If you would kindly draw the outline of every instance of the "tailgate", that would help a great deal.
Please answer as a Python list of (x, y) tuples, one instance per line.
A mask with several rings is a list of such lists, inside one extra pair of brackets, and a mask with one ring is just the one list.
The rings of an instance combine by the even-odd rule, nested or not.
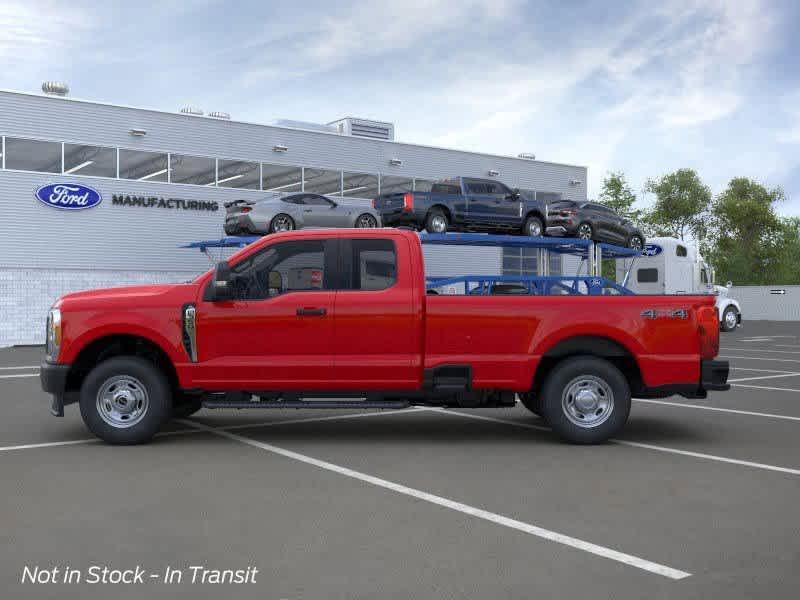
[(394, 193), (382, 194), (372, 203), (377, 211), (390, 212), (402, 210), (404, 203), (404, 199), (405, 193), (399, 192)]

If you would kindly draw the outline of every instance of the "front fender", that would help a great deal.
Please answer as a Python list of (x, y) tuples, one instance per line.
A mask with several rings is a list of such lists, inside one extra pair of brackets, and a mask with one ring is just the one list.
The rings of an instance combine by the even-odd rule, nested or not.
[(95, 341), (107, 337), (120, 335), (140, 337), (160, 347), (175, 365), (189, 360), (181, 344), (181, 326), (179, 313), (168, 319), (154, 318), (151, 313), (145, 314), (134, 311), (116, 312), (112, 315), (67, 315), (64, 321), (64, 340), (62, 344), (63, 351), (59, 359), (60, 363), (70, 364), (75, 361), (82, 350)]

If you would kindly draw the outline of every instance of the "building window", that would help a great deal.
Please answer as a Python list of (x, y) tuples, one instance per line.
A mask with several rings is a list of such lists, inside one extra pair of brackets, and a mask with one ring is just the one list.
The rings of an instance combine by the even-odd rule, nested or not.
[(342, 195), (346, 197), (363, 198), (376, 198), (378, 195), (378, 177), (375, 175), (349, 172), (344, 172), (343, 175), (344, 186)]
[(287, 192), (297, 192), (302, 190), (302, 179), (303, 168), (280, 165), (262, 164), (262, 188), (264, 191)]
[(216, 174), (216, 160), (212, 158), (190, 156), (175, 154), (170, 154), (170, 181), (173, 183), (203, 185), (214, 185)]
[(57, 142), (50, 142), (28, 139), (5, 137), (5, 167), (9, 169), (33, 171), (51, 173), (61, 173), (62, 167), (62, 144)]
[(310, 168), (305, 168), (304, 185), (304, 191), (320, 194), (337, 196), (341, 195), (341, 171)]
[(383, 194), (400, 193), (413, 192), (413, 180), (414, 179), (394, 176), (381, 176), (380, 181), (380, 193)]
[[(534, 276), (538, 274), (538, 255), (537, 248), (503, 248), (503, 275), (524, 276)], [(561, 255), (555, 252), (549, 252), (549, 269), (550, 275), (561, 275), (562, 267), (562, 259)]]
[(113, 148), (73, 144), (66, 143), (64, 147), (64, 174), (70, 174), (114, 178), (117, 178), (117, 150)]
[(148, 152), (135, 150), (119, 149), (119, 178), (126, 179), (156, 182), (168, 182), (168, 155), (164, 153)]
[(224, 187), (251, 189), (256, 190), (260, 189), (260, 167), (259, 163), (253, 162), (226, 160), (218, 160), (217, 186)]

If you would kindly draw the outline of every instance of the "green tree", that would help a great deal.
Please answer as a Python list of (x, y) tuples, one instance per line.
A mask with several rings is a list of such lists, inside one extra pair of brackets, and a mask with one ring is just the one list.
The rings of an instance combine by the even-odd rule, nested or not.
[(797, 269), (792, 264), (792, 255), (798, 243), (797, 220), (781, 220), (776, 213), (774, 204), (784, 199), (783, 191), (779, 188), (768, 189), (752, 179), (740, 177), (731, 180), (726, 188), (714, 201), (711, 210), (711, 221), (712, 229), (709, 241), (709, 257), (717, 271), (720, 281), (731, 280), (740, 284), (758, 284), (779, 283), (778, 278), (798, 278), (793, 273)]
[(638, 221), (642, 211), (632, 208), (637, 199), (626, 179), (623, 172), (608, 172), (604, 180), (602, 190), (598, 198), (598, 201), (623, 216), (634, 221)]
[(684, 168), (655, 179), (648, 179), (643, 191), (655, 194), (656, 200), (652, 208), (645, 213), (644, 223), (649, 234), (673, 236), (683, 240), (688, 235), (701, 242), (707, 232), (706, 222), (708, 209), (712, 198), (711, 189), (704, 184), (696, 172), (692, 169)]

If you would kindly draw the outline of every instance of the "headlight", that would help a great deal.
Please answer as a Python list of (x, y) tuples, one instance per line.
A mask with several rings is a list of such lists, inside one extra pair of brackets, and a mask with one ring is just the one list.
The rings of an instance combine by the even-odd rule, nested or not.
[(46, 359), (51, 362), (56, 362), (59, 354), (62, 336), (62, 326), (61, 313), (58, 308), (51, 308), (48, 314), (46, 330)]

